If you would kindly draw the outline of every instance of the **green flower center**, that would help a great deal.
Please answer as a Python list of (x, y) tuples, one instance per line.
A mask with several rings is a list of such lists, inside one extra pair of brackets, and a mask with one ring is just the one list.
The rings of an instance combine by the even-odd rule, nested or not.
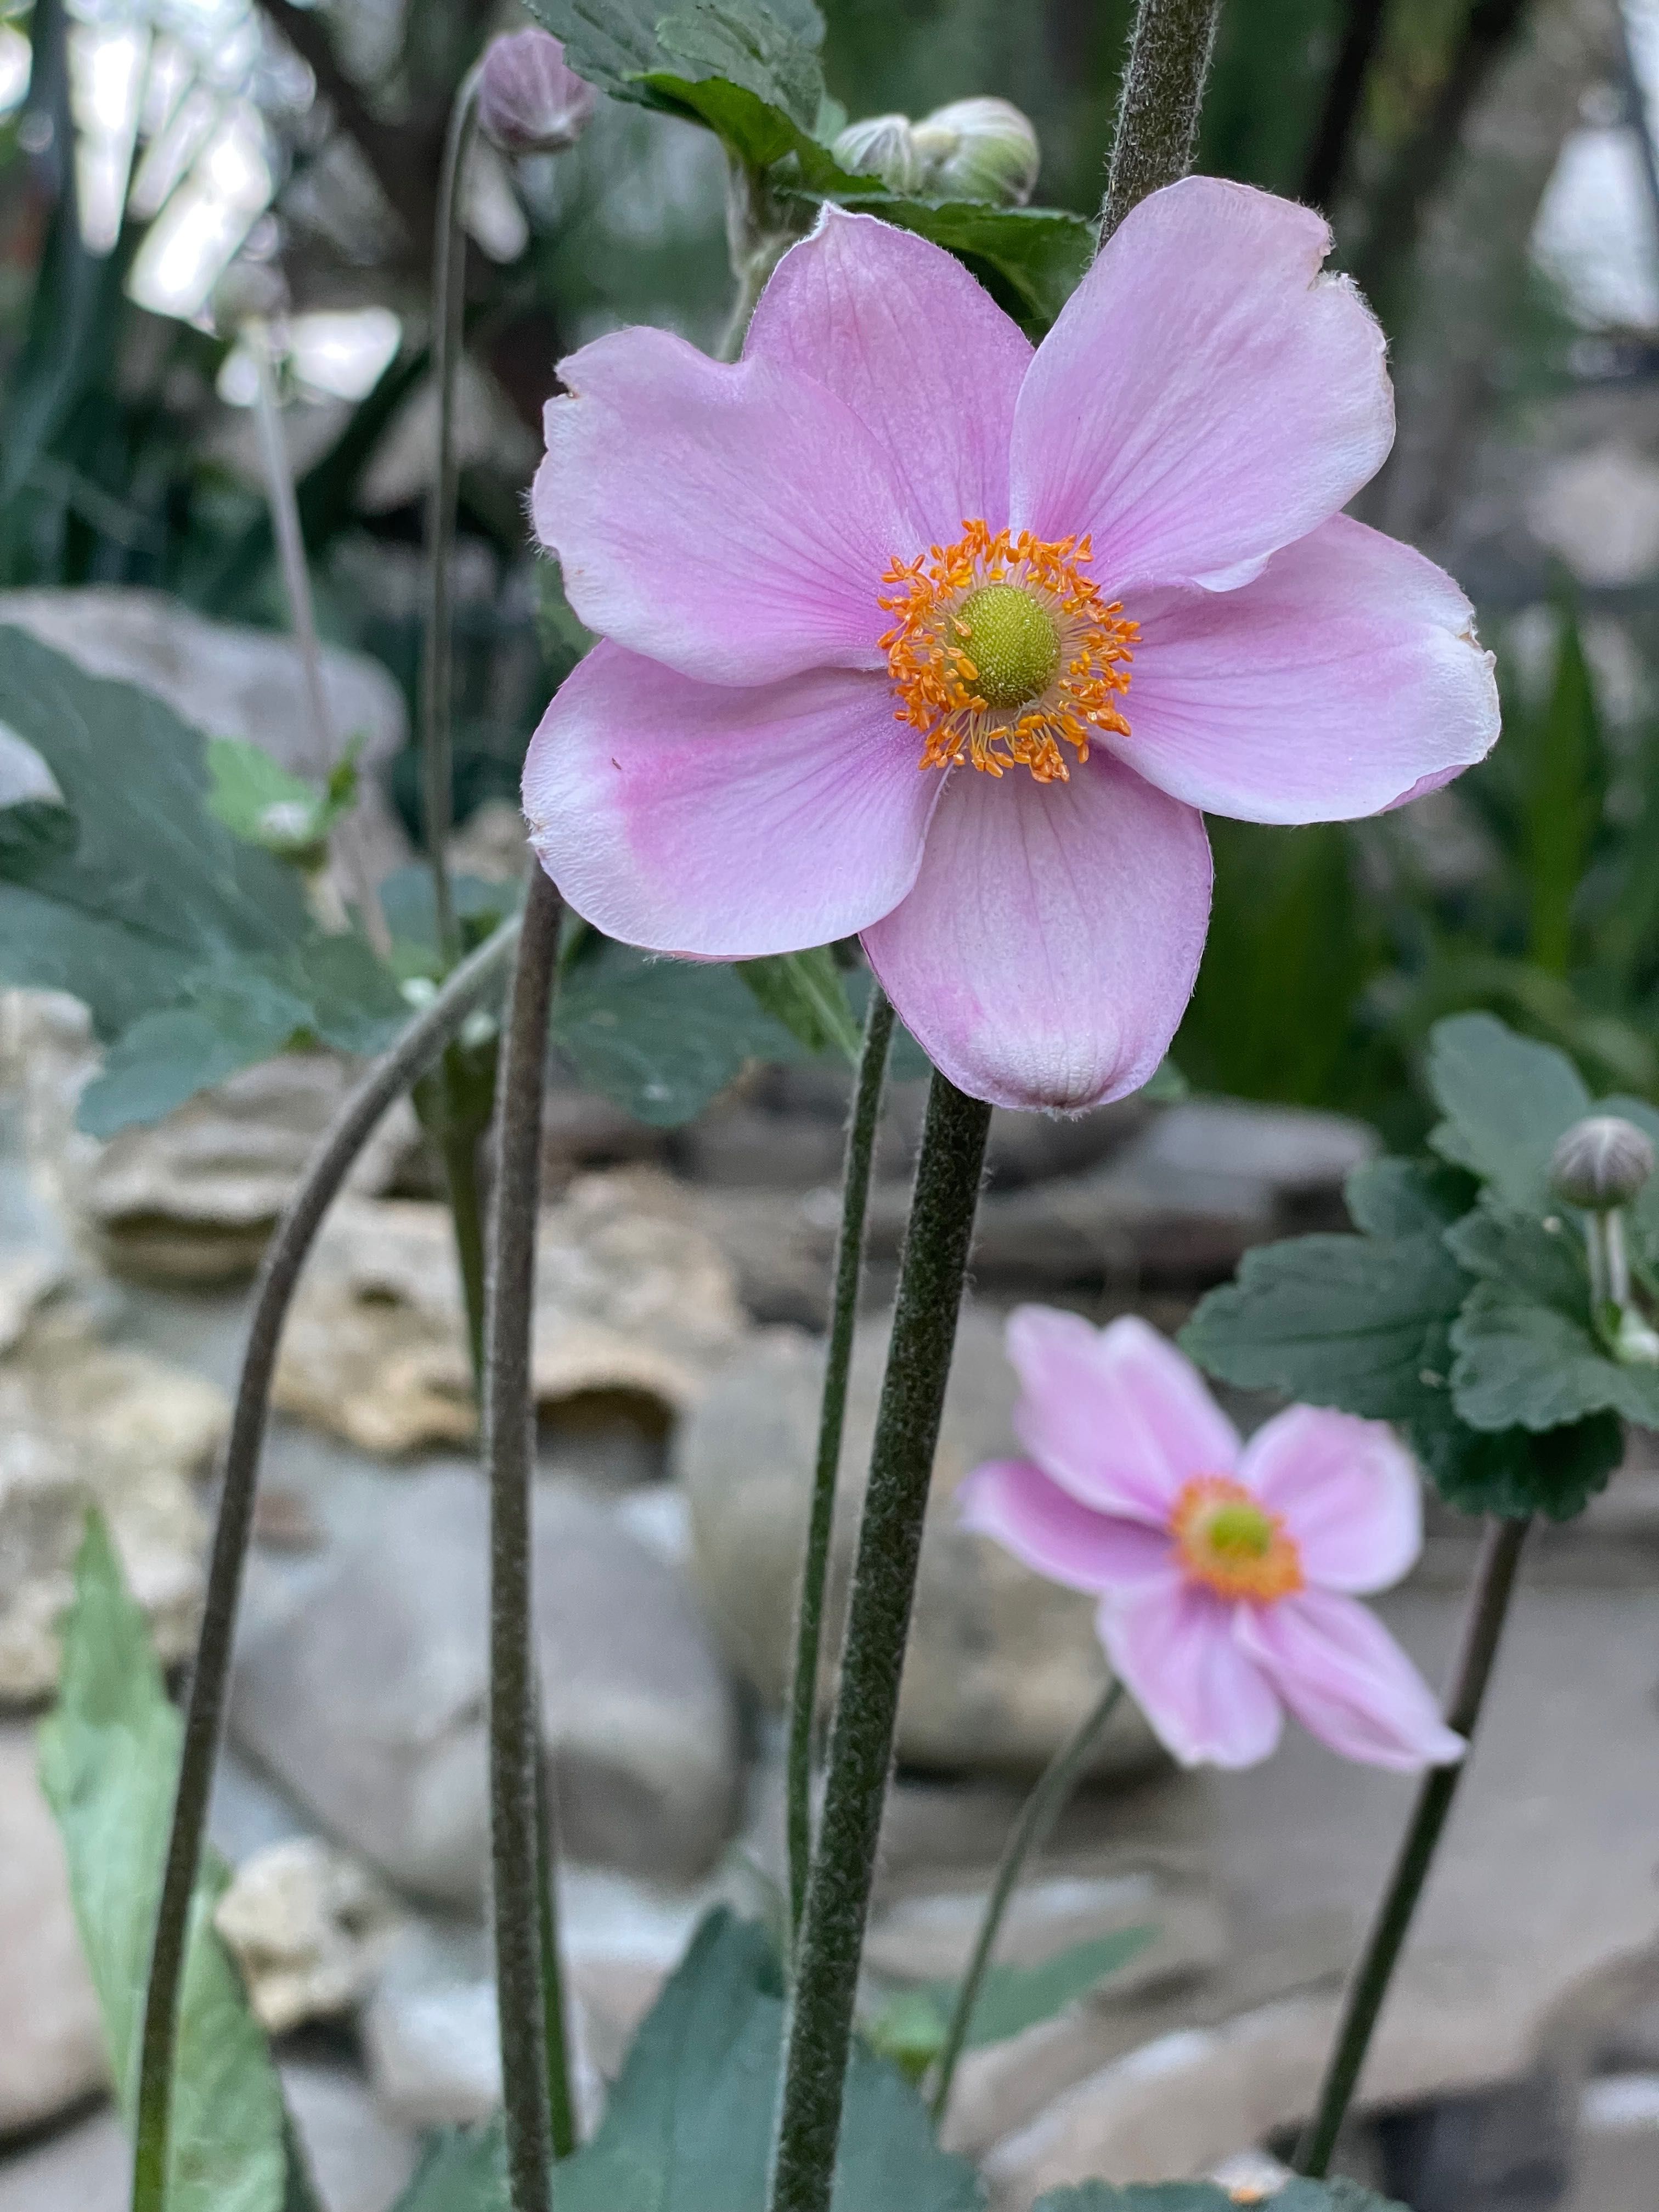
[(1274, 1532), (1272, 1517), (1259, 1506), (1236, 1500), (1218, 1506), (1208, 1518), (1204, 1529), (1205, 1540), (1214, 1553), (1234, 1559), (1265, 1559), (1272, 1547)]
[(951, 623), (956, 641), (969, 655), (979, 692), (991, 708), (1015, 708), (1038, 698), (1049, 688), (1059, 671), (1061, 654), (1060, 635), (1053, 617), (1032, 592), (1015, 584), (991, 583), (974, 591), (962, 603)]

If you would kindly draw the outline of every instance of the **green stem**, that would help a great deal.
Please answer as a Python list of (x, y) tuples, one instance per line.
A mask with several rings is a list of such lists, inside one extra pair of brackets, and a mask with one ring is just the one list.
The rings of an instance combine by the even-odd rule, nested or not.
[(461, 206), (467, 159), (476, 130), (480, 69), (476, 66), (463, 81), (450, 112), (440, 174), (434, 252), (431, 339), (434, 377), (438, 399), (438, 448), (428, 512), (428, 598), (421, 696), (421, 746), (423, 823), (432, 874), (437, 940), (446, 966), (458, 957), (459, 942), (447, 867), (447, 848), (452, 824), (452, 757), (451, 719), (453, 681), (452, 574), (458, 482), (454, 432), (456, 385), (461, 352), (465, 240)]
[(894, 1022), (893, 1008), (878, 984), (872, 982), (846, 1147), (842, 1211), (807, 1543), (799, 1605), (787, 1759), (787, 1839), (792, 1946), (799, 1942), (805, 1907), (811, 1848), (811, 1784), (826, 1589), (846, 1403), (865, 1248), (865, 1226), (878, 1125)]
[(286, 1314), (307, 1255), (332, 1200), (385, 1111), (438, 1054), (445, 1042), (495, 986), (520, 930), (514, 917), (459, 968), (395, 1046), (368, 1071), (325, 1133), (267, 1248), (258, 1280), (226, 1455), (202, 1621), (185, 1715), (182, 1753), (148, 1978), (140, 2052), (132, 2212), (164, 2212), (168, 2167), (173, 2062), (191, 1900), (198, 1873), (213, 1771), (220, 1737), (244, 1564), (251, 1533), (270, 1389)]
[(1529, 1521), (1511, 1519), (1489, 1522), (1473, 1580), (1462, 1643), (1448, 1698), (1445, 1723), (1471, 1742), (1471, 1751), (1458, 1764), (1430, 1769), (1422, 1782), (1413, 1816), (1347, 1996), (1341, 2021), (1314, 2113), (1296, 2154), (1296, 2172), (1320, 2179), (1327, 2173), (1394, 1972), (1462, 1777), (1472, 1754), (1472, 1744), (1514, 1587)]
[(532, 870), (501, 1057), (500, 1135), (493, 1205), (484, 1410), (485, 1456), (490, 1486), (489, 1775), (493, 1914), (508, 2178), (512, 2212), (548, 2212), (552, 2164), (548, 2035), (550, 1995), (543, 1982), (548, 1960), (552, 1869), (539, 1877), (538, 1802), (542, 1796), (532, 1591), (532, 1506), (534, 1468), (532, 1332), (546, 1039), (556, 966), (560, 896), (539, 867)]
[(1146, 196), (1186, 176), (1191, 167), (1221, 0), (1139, 0), (1122, 87), (1108, 185), (1101, 215), (1101, 243), (1109, 239), (1128, 212)]
[(933, 1078), (854, 1568), (819, 1843), (811, 1867), (785, 2051), (778, 2141), (770, 2202), (774, 2212), (828, 2212), (839, 2135), (860, 1968), (932, 1469), (971, 1240), (991, 1110), (936, 1073)]
[(1029, 1796), (1001, 1856), (969, 1964), (957, 1992), (942, 2053), (931, 2108), (936, 2130), (943, 2125), (957, 2068), (1001, 1924), (1027, 1860), (1042, 1850), (1123, 1691), (1115, 1677), (1107, 1684), (1097, 1703), (1059, 1749)]

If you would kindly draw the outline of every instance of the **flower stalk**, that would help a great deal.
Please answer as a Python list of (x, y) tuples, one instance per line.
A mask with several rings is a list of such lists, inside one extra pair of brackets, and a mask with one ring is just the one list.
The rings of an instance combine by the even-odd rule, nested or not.
[(947, 2112), (955, 2075), (1005, 1916), (1027, 1861), (1041, 1854), (1123, 1691), (1121, 1681), (1113, 1676), (1087, 1714), (1057, 1751), (1028, 1798), (1003, 1850), (967, 1970), (959, 1986), (939, 2058), (931, 2109), (935, 2129), (941, 2129)]
[[(1467, 1761), (1429, 1769), (1422, 1780), (1412, 1818), (1352, 1981), (1312, 2118), (1297, 2150), (1295, 2172), (1316, 2179), (1324, 2179)], [(1461, 1647), (1445, 1707), (1445, 1723), (1472, 1745), (1513, 1592), (1530, 1521), (1504, 1519), (1488, 1522), (1471, 1587)]]
[(779, 2130), (770, 2201), (773, 2212), (829, 2212), (856, 1994), (932, 1470), (971, 1241), (991, 1110), (936, 1073), (932, 1083), (855, 1561), (819, 1841), (811, 1868), (785, 2050)]
[(191, 1903), (198, 1873), (268, 1412), (270, 1389), (285, 1318), (303, 1263), (330, 1205), (384, 1113), (437, 1056), (447, 1041), (495, 988), (510, 957), (520, 925), (514, 917), (456, 970), (394, 1047), (368, 1071), (324, 1135), (266, 1249), (257, 1285), (226, 1454), (202, 1620), (185, 1716), (181, 1759), (148, 1978), (140, 2053), (132, 2212), (165, 2212), (178, 2000), (185, 1960)]
[(846, 1147), (842, 1198), (812, 1495), (798, 1612), (787, 1760), (787, 1827), (792, 1948), (800, 1941), (811, 1847), (811, 1785), (827, 1580), (847, 1396), (865, 1247), (865, 1227), (877, 1132), (894, 1022), (893, 1008), (879, 985), (872, 981)]
[(562, 901), (550, 880), (538, 867), (531, 872), (501, 1056), (500, 1133), (493, 1203), (484, 1408), (485, 1458), (490, 1488), (489, 1772), (493, 1915), (509, 2191), (513, 2212), (546, 2212), (552, 2172), (552, 2106), (569, 2111), (569, 2092), (550, 2094), (548, 2028), (552, 2016), (544, 1972), (557, 1967), (551, 1911), (538, 1893), (544, 1844), (550, 1859), (550, 1833), (543, 1825), (532, 1583), (532, 1509), (534, 1472), (532, 1336), (545, 1053)]
[(1146, 196), (1187, 175), (1192, 166), (1202, 103), (1220, 10), (1220, 0), (1140, 0), (1122, 84), (1117, 125), (1100, 221), (1101, 244), (1111, 236), (1126, 215)]

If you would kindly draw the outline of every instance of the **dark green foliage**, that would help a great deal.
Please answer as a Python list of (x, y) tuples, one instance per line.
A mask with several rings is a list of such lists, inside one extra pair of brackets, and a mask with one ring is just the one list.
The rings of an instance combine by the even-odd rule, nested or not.
[(849, 1005), (842, 975), (830, 950), (825, 946), (809, 952), (770, 957), (735, 963), (735, 971), (764, 1010), (784, 1025), (809, 1054), (838, 1049), (856, 1065), (861, 1045), (860, 1026)]
[[(1032, 2212), (1237, 2212), (1237, 2199), (1215, 2184), (1199, 2182), (1172, 2182), (1120, 2186), (1094, 2181), (1046, 2193), (1036, 2203)], [(1260, 2212), (1407, 2212), (1407, 2209), (1382, 2198), (1345, 2179), (1321, 2182), (1297, 2177), (1261, 2203)]]

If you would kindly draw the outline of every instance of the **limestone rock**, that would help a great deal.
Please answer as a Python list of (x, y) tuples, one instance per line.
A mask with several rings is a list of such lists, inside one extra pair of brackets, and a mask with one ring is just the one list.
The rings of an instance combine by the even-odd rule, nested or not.
[[(461, 1472), (412, 1476), (380, 1519), (287, 1615), (271, 1620), (244, 1648), (233, 1687), (233, 1733), (330, 1831), (401, 1885), (438, 1903), (477, 1909), (487, 1863), (486, 1742), (487, 1498), (480, 1480)], [(734, 1816), (738, 1737), (734, 1698), (689, 1592), (676, 1573), (589, 1497), (546, 1485), (536, 1507), (535, 1578), (544, 1729), (555, 1765), (562, 1835), (568, 1855), (672, 1877), (699, 1874), (720, 1850)]]
[(392, 1907), (380, 1887), (359, 1863), (316, 1838), (301, 1837), (275, 1843), (244, 1859), (215, 1911), (215, 1926), (239, 1963), (253, 2011), (269, 2034), (282, 2035), (306, 2021), (334, 2017), (349, 2009), (368, 1988), (389, 1929)]
[(42, 1317), (0, 1364), (0, 1702), (36, 1699), (56, 1684), (59, 1662), (56, 1623), (71, 1593), (70, 1571), (88, 1506), (100, 1506), (108, 1522), (132, 1593), (148, 1613), (161, 1656), (171, 1662), (191, 1648), (201, 1594), (204, 1522), (191, 1486), (224, 1433), (228, 1411), (221, 1392), (203, 1379), (145, 1354), (100, 1346), (75, 1321)]
[(98, 2002), (81, 1952), (60, 1835), (37, 1782), (33, 1730), (13, 1724), (0, 1728), (0, 2136), (40, 2125), (101, 2086), (107, 2074)]
[(440, 1928), (416, 1923), (401, 1929), (391, 1947), (362, 2018), (363, 2050), (377, 2101), (402, 2124), (421, 2130), (474, 2124), (486, 2118), (501, 2102), (501, 2089), (497, 2002), (485, 1934), (471, 1927)]
[[(963, 1316), (935, 1465), (898, 1725), (898, 1759), (921, 1767), (1030, 1771), (1042, 1765), (1097, 1695), (1105, 1675), (1089, 1599), (1043, 1581), (988, 1540), (956, 1528), (952, 1502), (958, 1482), (984, 1458), (1013, 1448), (1009, 1419), (1017, 1389), (997, 1317), (970, 1309)], [(691, 1505), (695, 1575), (716, 1632), (733, 1664), (769, 1705), (781, 1705), (787, 1685), (796, 1582), (809, 1498), (822, 1376), (822, 1347), (790, 1331), (760, 1338), (715, 1383), (676, 1438), (676, 1459)], [(828, 1649), (837, 1643), (889, 1328), (884, 1319), (861, 1325), (855, 1349), (838, 1498)], [(1125, 1701), (1097, 1753), (1096, 1771), (1142, 1767), (1158, 1757), (1149, 1733)]]
[[(538, 1249), (533, 1363), (535, 1398), (542, 1407), (599, 1396), (644, 1401), (660, 1422), (695, 1404), (745, 1329), (729, 1270), (667, 1177), (643, 1169), (580, 1178), (544, 1215)], [(377, 1452), (404, 1452), (422, 1444), (470, 1441), (476, 1430), (450, 1227), (444, 1208), (415, 1200), (338, 1205), (319, 1237), (288, 1321), (273, 1403)]]

